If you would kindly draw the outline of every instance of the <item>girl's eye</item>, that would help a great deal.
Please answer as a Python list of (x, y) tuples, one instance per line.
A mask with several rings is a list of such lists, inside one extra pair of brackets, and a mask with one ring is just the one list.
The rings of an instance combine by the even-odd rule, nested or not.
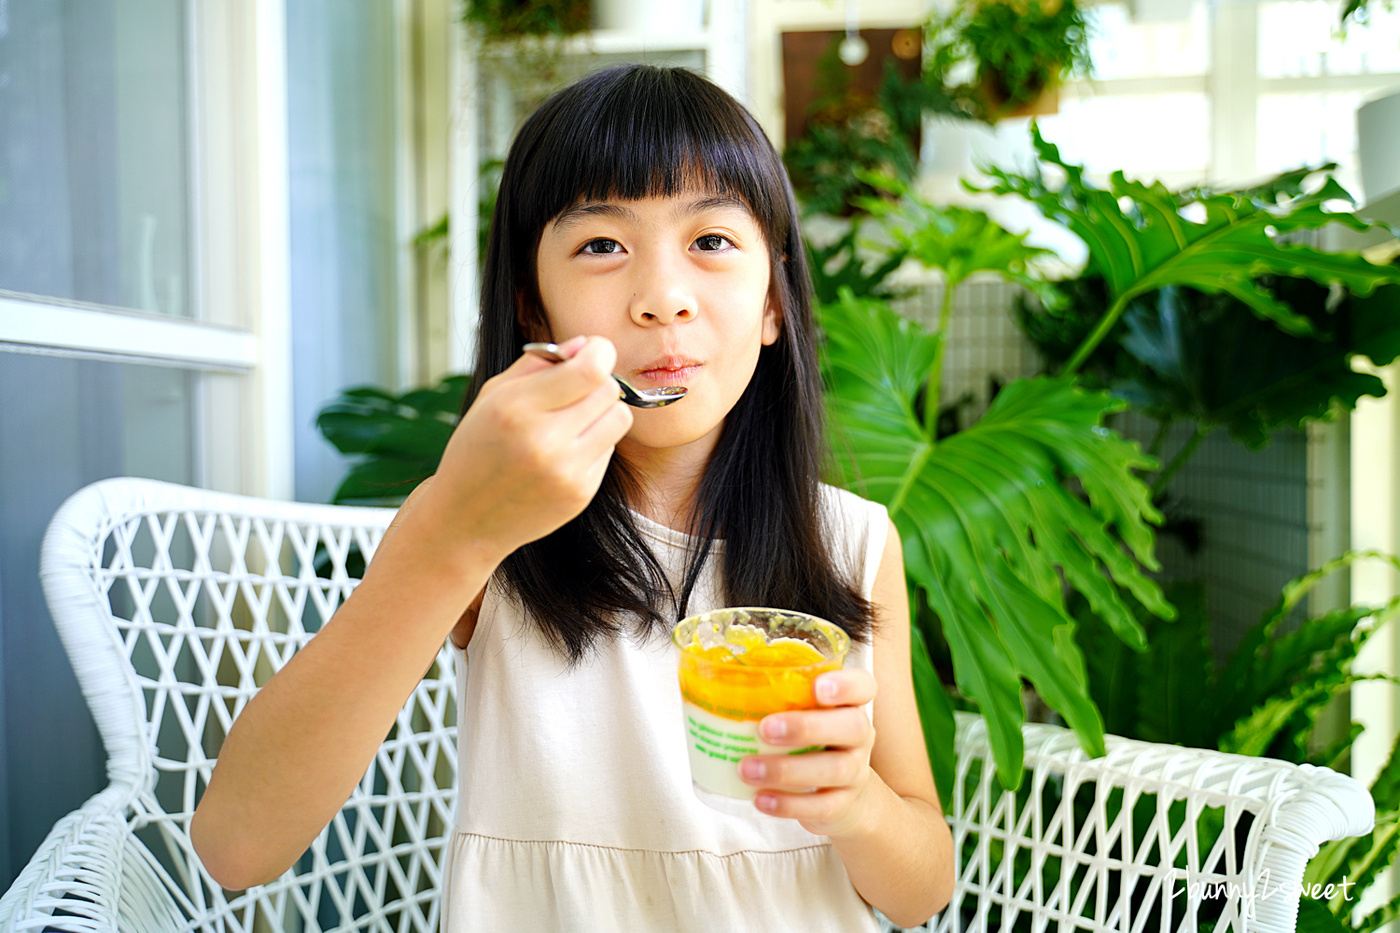
[(733, 246), (732, 242), (727, 238), (721, 235), (715, 234), (709, 234), (699, 237), (694, 244), (703, 251), (718, 251)]
[(585, 243), (580, 251), (584, 253), (603, 255), (621, 252), (622, 249), (621, 244), (614, 240), (606, 238), (596, 238)]

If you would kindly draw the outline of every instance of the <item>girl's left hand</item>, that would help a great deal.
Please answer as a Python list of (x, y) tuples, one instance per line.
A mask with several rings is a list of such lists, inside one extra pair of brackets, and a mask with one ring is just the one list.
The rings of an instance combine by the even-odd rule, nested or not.
[(875, 732), (863, 705), (873, 700), (876, 685), (874, 677), (866, 670), (854, 669), (824, 673), (813, 682), (818, 709), (770, 714), (759, 723), (760, 735), (769, 745), (794, 747), (825, 746), (825, 750), (796, 754), (775, 754), (748, 756), (739, 763), (740, 775), (747, 784), (760, 788), (754, 804), (769, 815), (794, 818), (811, 833), (837, 837), (861, 827), (865, 792), (878, 778), (869, 765)]

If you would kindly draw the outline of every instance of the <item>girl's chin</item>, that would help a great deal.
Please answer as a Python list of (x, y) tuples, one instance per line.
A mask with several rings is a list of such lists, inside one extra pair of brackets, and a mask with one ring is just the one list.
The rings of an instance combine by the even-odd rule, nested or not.
[(687, 402), (682, 401), (669, 408), (635, 412), (633, 426), (622, 446), (630, 443), (642, 448), (659, 450), (686, 447), (708, 440), (711, 444), (718, 436), (718, 429), (723, 422), (716, 423), (708, 419), (696, 424), (696, 418), (687, 418), (677, 409)]

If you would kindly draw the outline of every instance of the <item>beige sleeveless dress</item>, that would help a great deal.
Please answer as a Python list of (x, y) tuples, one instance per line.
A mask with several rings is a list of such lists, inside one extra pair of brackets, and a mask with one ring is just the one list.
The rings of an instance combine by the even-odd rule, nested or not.
[[(663, 637), (616, 639), (571, 671), (494, 585), (488, 588), (468, 652), (456, 651), (459, 698), (459, 794), (455, 828), (444, 860), (443, 933), (578, 931), (705, 931), (711, 933), (794, 930), (815, 933), (876, 930), (872, 909), (859, 897), (828, 840), (792, 822), (752, 811), (752, 816), (731, 816), (704, 805), (692, 792), (674, 647)], [(889, 525), (884, 507), (826, 486), (823, 503), (837, 552), (865, 597), (869, 598)], [(672, 580), (680, 576), (691, 538), (638, 516), (640, 527)], [(687, 607), (691, 614), (722, 606), (711, 560)], [(846, 664), (871, 669), (870, 648), (855, 644)]]

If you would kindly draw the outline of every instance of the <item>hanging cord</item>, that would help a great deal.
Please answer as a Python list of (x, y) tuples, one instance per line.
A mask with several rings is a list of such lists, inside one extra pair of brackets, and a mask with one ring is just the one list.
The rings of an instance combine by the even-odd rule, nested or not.
[(844, 63), (849, 66), (855, 66), (864, 62), (868, 56), (869, 50), (867, 42), (859, 34), (857, 7), (858, 0), (846, 0), (845, 7), (846, 18), (845, 37), (840, 44), (838, 51), (839, 56)]

